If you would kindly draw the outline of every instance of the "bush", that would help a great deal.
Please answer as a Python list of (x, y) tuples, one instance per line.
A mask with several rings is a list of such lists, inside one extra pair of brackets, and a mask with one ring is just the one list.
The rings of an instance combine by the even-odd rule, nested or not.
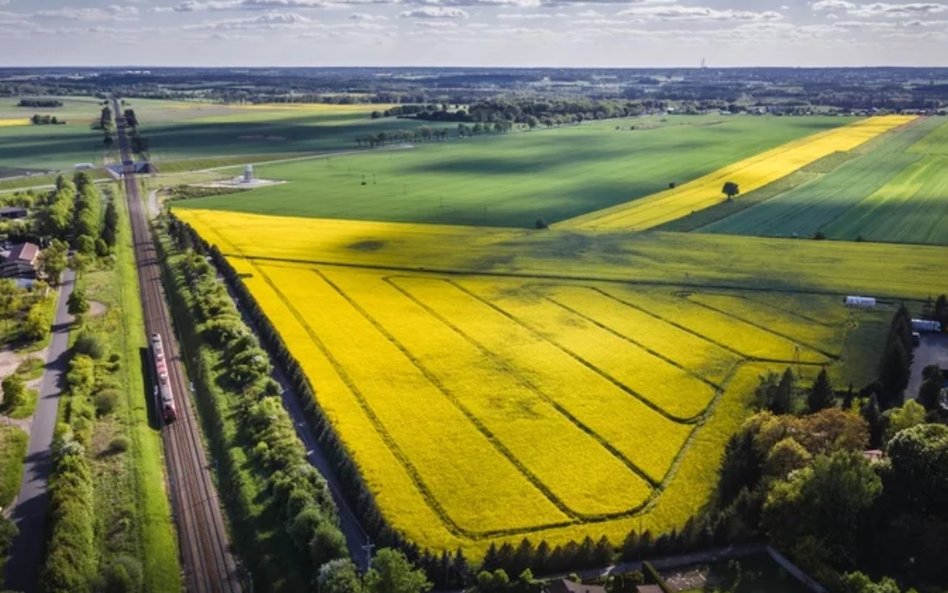
[(120, 395), (118, 391), (114, 389), (103, 389), (96, 394), (94, 398), (94, 405), (97, 416), (101, 417), (112, 413), (116, 408)]
[(108, 450), (113, 453), (122, 453), (128, 450), (130, 446), (130, 440), (125, 436), (116, 436), (110, 443)]
[(100, 337), (88, 331), (82, 331), (79, 335), (73, 347), (77, 353), (86, 355), (93, 359), (98, 360), (102, 359), (105, 354), (105, 347)]
[(143, 579), (142, 568), (138, 560), (129, 556), (122, 555), (116, 557), (106, 565), (101, 576), (101, 592), (106, 593), (129, 593), (140, 592), (143, 587)]

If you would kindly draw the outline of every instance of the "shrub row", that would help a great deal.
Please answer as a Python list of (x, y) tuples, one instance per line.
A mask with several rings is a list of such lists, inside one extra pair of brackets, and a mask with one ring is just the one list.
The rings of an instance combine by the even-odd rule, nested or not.
[[(339, 527), (337, 511), (325, 480), (308, 462), (305, 448), (298, 438), (292, 421), (279, 396), (281, 388), (270, 376), (269, 360), (256, 338), (244, 324), (214, 270), (205, 259), (192, 251), (185, 253), (178, 266), (176, 290), (187, 291), (196, 323), (185, 330), (201, 347), (200, 367), (196, 374), (197, 381), (214, 402), (206, 402), (202, 409), (212, 415), (204, 424), (214, 427), (210, 432), (222, 451), (227, 478), (233, 486), (229, 500), (235, 520), (246, 541), (251, 542), (260, 529), (256, 522), (271, 521), (270, 527), (282, 531), (295, 548), (297, 556), (293, 563), (313, 581), (323, 563), (348, 556), (345, 539)], [(261, 503), (255, 491), (254, 484), (260, 485), (267, 497), (262, 507), (276, 512), (260, 512), (257, 508)], [(253, 561), (260, 562), (255, 553)]]

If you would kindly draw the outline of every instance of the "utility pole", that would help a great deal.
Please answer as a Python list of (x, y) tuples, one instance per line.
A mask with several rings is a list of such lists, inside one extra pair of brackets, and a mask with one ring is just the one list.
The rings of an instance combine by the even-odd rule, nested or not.
[(367, 543), (362, 546), (362, 550), (366, 552), (366, 572), (370, 568), (372, 559), (372, 552), (375, 546), (371, 541), (367, 539)]

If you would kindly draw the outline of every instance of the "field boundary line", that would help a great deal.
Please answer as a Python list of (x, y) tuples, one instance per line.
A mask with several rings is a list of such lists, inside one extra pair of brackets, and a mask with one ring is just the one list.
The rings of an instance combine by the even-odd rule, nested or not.
[(646, 345), (630, 337), (620, 333), (614, 329), (590, 316), (581, 312), (566, 304), (559, 301), (557, 297), (553, 296), (544, 296), (546, 300), (579, 317), (622, 340), (630, 343), (654, 356), (679, 369), (717, 391), (721, 386), (706, 378)]
[(678, 417), (667, 412), (641, 394), (634, 390), (570, 349), (544, 336), (533, 327), (518, 319), (513, 315), (495, 304), (490, 302), (450, 279), (442, 279), (442, 281), (450, 284), (491, 308), (546, 342), (550, 344), (600, 376), (630, 396), (640, 401), (654, 411), (671, 421), (680, 424), (695, 424), (703, 418), (703, 412), (688, 418)]
[(706, 309), (747, 324), (760, 330), (790, 342), (795, 346), (805, 348), (829, 358), (828, 364), (839, 359), (839, 355), (830, 353), (813, 345), (775, 330), (766, 327), (758, 323), (736, 314), (722, 310), (716, 307), (691, 298), (690, 295), (678, 297), (692, 304)]
[[(575, 426), (594, 440), (625, 465), (635, 474), (649, 484), (653, 489), (659, 487), (660, 481), (653, 478), (643, 469), (617, 449), (596, 431), (577, 418), (561, 404), (537, 387), (519, 371), (500, 358), (467, 333), (462, 330), (427, 305), (405, 288), (398, 285), (395, 281), (402, 277), (384, 277), (385, 282), (417, 304), (444, 325), (462, 337), (496, 364), (516, 378), (517, 382), (546, 402)], [(682, 423), (671, 421), (677, 424)]]
[(670, 320), (639, 305), (632, 303), (605, 291), (597, 287), (588, 287), (592, 290), (594, 290), (613, 300), (631, 308), (638, 310), (661, 321), (693, 335), (718, 346), (735, 355), (740, 359), (735, 366), (750, 362), (770, 363), (781, 364), (799, 364), (805, 366), (825, 366), (819, 363), (802, 362), (798, 363), (791, 360), (775, 358), (755, 357), (739, 351), (706, 335), (700, 334), (689, 328), (681, 324)]
[(786, 315), (796, 317), (808, 322), (822, 326), (828, 329), (834, 329), (833, 325), (824, 322), (795, 311), (784, 309), (770, 303), (743, 295), (731, 295), (721, 292), (711, 292), (708, 294), (715, 294), (737, 298), (753, 303), (759, 306), (766, 307)]
[(509, 462), (540, 492), (565, 515), (573, 520), (586, 518), (587, 516), (572, 509), (548, 488), (545, 483), (522, 463), (483, 422), (452, 394), (449, 389), (412, 354), (408, 348), (383, 327), (381, 323), (369, 314), (367, 310), (359, 304), (339, 286), (317, 268), (310, 270), (318, 276), (347, 302), (380, 334), (405, 356), (408, 360), (425, 378), (434, 387), (464, 415), (468, 420), (495, 448)]

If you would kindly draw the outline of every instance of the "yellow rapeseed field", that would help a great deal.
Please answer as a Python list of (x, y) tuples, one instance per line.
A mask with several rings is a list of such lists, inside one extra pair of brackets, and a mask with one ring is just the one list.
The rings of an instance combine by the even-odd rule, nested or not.
[[(706, 502), (725, 441), (749, 413), (746, 402), (765, 366), (716, 342), (721, 333), (711, 324), (693, 328), (687, 320), (708, 313), (732, 322), (733, 342), (764, 340), (754, 326), (691, 301), (704, 296), (723, 308), (733, 293), (678, 295), (671, 292), (614, 287), (611, 283), (560, 283), (513, 277), (449, 277), (428, 273), (233, 257), (229, 258), (310, 379), (319, 404), (348, 449), (388, 521), (412, 540), (432, 549), (463, 549), (476, 557), (492, 542), (547, 539), (551, 544), (605, 534), (618, 543), (632, 527), (662, 531), (680, 525)], [(669, 322), (649, 306), (667, 300), (684, 323)], [(754, 310), (770, 307), (777, 314), (792, 303), (772, 304), (763, 296)], [(786, 352), (786, 338), (777, 337), (769, 349)]]
[(25, 126), (31, 123), (29, 118), (0, 118), (0, 127), (4, 127)]
[(675, 188), (623, 204), (576, 217), (553, 226), (563, 228), (646, 230), (722, 202), (722, 189), (725, 182), (732, 181), (738, 184), (742, 193), (753, 191), (786, 176), (804, 166), (836, 152), (848, 151), (887, 131), (911, 122), (916, 116), (889, 115), (864, 119), (847, 126), (832, 129), (788, 143), (737, 162)]
[(763, 288), (844, 294), (867, 294), (891, 298), (924, 298), (944, 292), (944, 248), (936, 246), (831, 242), (676, 233), (651, 233), (560, 230), (550, 229), (540, 232), (526, 230), (282, 217), (213, 210), (173, 209), (176, 215), (229, 255), (291, 261), (435, 271), (521, 275), (673, 284)]

